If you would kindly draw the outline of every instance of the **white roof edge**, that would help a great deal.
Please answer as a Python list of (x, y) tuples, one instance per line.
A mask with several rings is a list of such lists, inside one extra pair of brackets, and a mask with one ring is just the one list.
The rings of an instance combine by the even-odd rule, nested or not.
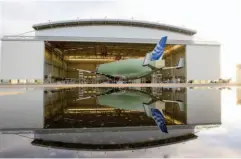
[[(5, 36), (0, 40), (5, 41), (70, 41), (89, 42), (98, 42), (117, 43), (124, 43), (128, 42), (129, 43), (146, 43), (153, 44), (157, 43), (160, 39), (150, 39), (130, 38), (118, 38), (98, 37), (78, 37), (58, 36)], [(197, 45), (220, 45), (220, 43), (213, 41), (207, 41), (187, 40), (180, 40), (168, 39), (167, 42), (167, 44), (178, 44)]]
[(138, 26), (143, 27), (160, 28), (172, 31), (180, 32), (181, 33), (193, 35), (196, 34), (196, 30), (186, 28), (172, 25), (161, 23), (147, 21), (139, 20), (118, 19), (78, 19), (76, 20), (67, 20), (50, 22), (35, 24), (32, 27), (36, 30), (47, 29), (64, 26), (73, 25), (81, 26), (82, 25), (93, 25), (98, 23), (104, 23), (101, 25), (108, 25), (112, 24), (123, 25)]

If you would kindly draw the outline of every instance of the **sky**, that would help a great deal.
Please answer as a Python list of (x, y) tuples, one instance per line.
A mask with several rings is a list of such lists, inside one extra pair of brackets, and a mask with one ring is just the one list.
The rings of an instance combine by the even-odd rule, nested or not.
[(46, 22), (50, 21), (67, 20), (75, 19), (104, 18), (129, 19), (144, 20), (155, 22), (165, 23), (193, 29), (197, 31), (196, 37), (201, 40), (218, 41), (221, 45), (221, 65), (222, 77), (227, 78), (232, 77), (235, 81), (236, 64), (241, 63), (241, 1), (239, 0), (167, 0), (119, 0), (112, 0), (106, 1), (102, 0), (70, 1), (36, 1), (32, 0), (24, 1), (16, 1), (11, 0), (5, 1), (0, 1), (0, 36), (9, 35), (16, 35), (33, 30), (32, 25), (38, 23)]

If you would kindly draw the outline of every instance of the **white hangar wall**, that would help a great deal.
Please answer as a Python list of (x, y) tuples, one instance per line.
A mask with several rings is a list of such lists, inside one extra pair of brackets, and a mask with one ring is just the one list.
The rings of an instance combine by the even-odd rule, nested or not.
[(217, 80), (221, 77), (220, 54), (220, 46), (218, 45), (186, 45), (186, 81), (193, 80)]
[(48, 29), (40, 30), (36, 30), (35, 32), (35, 36), (61, 36), (82, 37), (95, 37), (116, 38), (131, 38), (150, 39), (159, 39), (163, 36), (168, 36), (168, 39), (173, 40), (192, 40), (193, 36), (175, 32), (164, 30), (148, 28), (132, 26), (127, 26), (103, 25), (105, 26), (99, 25), (101, 26), (85, 26), (65, 27)]
[(28, 80), (43, 80), (44, 72), (44, 41), (2, 41), (2, 47), (1, 68), (1, 79), (6, 80), (14, 79), (16, 80), (18, 79), (23, 80), (27, 79)]

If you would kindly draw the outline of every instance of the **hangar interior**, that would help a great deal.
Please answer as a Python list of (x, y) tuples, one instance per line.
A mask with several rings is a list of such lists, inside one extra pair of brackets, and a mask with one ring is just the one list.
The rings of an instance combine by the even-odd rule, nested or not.
[[(78, 69), (93, 71), (101, 64), (125, 59), (132, 58), (144, 58), (147, 53), (153, 50), (156, 44), (152, 44), (124, 43), (113, 43), (95, 42), (51, 41), (45, 41), (45, 53), (44, 76), (44, 83), (53, 83), (57, 82), (74, 83), (95, 83), (110, 82), (110, 80), (104, 76), (79, 71)], [(147, 77), (140, 79), (128, 81), (130, 83), (145, 83), (176, 82), (185, 82), (186, 73), (185, 68), (179, 69), (161, 70)], [(185, 58), (185, 45), (181, 45), (167, 44), (165, 48), (164, 56), (166, 67), (175, 66), (178, 62), (181, 57)]]

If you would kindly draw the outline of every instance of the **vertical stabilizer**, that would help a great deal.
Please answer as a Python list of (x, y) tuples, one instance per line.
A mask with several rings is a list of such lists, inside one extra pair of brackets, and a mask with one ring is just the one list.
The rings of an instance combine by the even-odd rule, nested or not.
[(147, 65), (151, 66), (150, 65), (154, 67), (156, 67), (152, 65), (155, 63), (158, 63), (158, 68), (161, 62), (161, 64), (160, 68), (163, 67), (164, 60), (163, 62), (162, 58), (164, 53), (164, 49), (166, 45), (167, 37), (168, 36), (163, 36), (165, 37), (162, 37), (158, 43), (156, 45), (153, 51), (149, 53), (147, 53), (145, 58), (143, 62), (143, 66), (149, 66)]
[(155, 121), (157, 125), (161, 130), (163, 132), (168, 133), (168, 131), (166, 125), (165, 119), (163, 115), (159, 109), (151, 108), (151, 110), (152, 116)]
[(155, 61), (161, 59), (162, 59), (164, 51), (165, 45), (166, 47), (167, 36), (162, 37), (161, 39), (157, 44), (151, 54), (151, 61)]

